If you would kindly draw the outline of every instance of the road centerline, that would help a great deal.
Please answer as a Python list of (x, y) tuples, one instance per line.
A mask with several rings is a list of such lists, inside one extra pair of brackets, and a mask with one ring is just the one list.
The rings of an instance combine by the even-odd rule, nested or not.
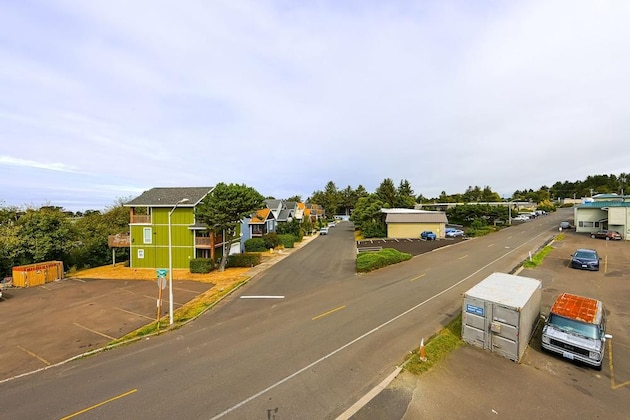
[(312, 318), (312, 320), (316, 320), (320, 318), (324, 317), (338, 311), (346, 308), (346, 305), (341, 305), (343, 306), (338, 307), (323, 313), (316, 316)]

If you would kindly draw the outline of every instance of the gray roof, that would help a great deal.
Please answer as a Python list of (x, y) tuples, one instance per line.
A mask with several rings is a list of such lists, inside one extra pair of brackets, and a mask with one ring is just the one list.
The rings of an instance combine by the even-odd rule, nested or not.
[(144, 192), (139, 196), (130, 201), (125, 204), (126, 207), (146, 206), (151, 207), (172, 207), (184, 199), (188, 199), (187, 202), (179, 204), (179, 207), (194, 207), (208, 194), (213, 190), (213, 187), (157, 187)]
[(276, 210), (281, 205), (282, 201), (283, 200), (273, 199), (267, 199), (266, 198), (265, 203), (269, 209)]
[(424, 213), (388, 213), (386, 216), (386, 223), (448, 223), (448, 221), (445, 212), (426, 212)]
[(277, 219), (279, 221), (287, 221), (290, 216), (291, 218), (292, 214), (292, 210), (286, 209), (284, 209), (280, 211)]

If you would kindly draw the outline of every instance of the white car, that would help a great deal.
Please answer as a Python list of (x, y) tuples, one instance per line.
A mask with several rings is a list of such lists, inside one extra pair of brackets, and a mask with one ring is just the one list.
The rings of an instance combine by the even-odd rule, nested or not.
[(445, 236), (453, 238), (458, 237), (462, 237), (464, 236), (464, 232), (463, 230), (455, 229), (451, 229), (446, 231)]
[(328, 233), (328, 227), (322, 227), (319, 232), (320, 235), (327, 235)]
[(528, 221), (531, 219), (527, 216), (523, 215), (520, 215), (513, 218), (511, 219), (514, 221)]

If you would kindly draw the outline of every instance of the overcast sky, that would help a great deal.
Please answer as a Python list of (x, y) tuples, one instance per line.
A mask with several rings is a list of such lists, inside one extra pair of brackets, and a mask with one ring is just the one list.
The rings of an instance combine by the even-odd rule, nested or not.
[(362, 185), (372, 193), (385, 178), (409, 181), (415, 193), (429, 197), (464, 192), (469, 185), (488, 186), (505, 197), (517, 190), (583, 179), (590, 175), (630, 172), (630, 1), (585, 0), (461, 1), (292, 0), (166, 1), (0, 0), (0, 206), (57, 205), (69, 210), (103, 209), (152, 187), (211, 186), (219, 182), (247, 184), (266, 196), (285, 198), (300, 194), (304, 200), (331, 181), (340, 189)]

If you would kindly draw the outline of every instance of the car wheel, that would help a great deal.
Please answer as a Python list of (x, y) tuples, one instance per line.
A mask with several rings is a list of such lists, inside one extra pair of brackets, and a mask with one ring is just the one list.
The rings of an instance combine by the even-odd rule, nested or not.
[(610, 241), (610, 237), (609, 237), (604, 238), (608, 241), (609, 239)]
[(603, 362), (599, 364), (600, 365), (595, 366), (595, 368), (597, 371), (601, 371), (602, 370)]
[(595, 235), (593, 234), (592, 233), (591, 238), (595, 238)]

